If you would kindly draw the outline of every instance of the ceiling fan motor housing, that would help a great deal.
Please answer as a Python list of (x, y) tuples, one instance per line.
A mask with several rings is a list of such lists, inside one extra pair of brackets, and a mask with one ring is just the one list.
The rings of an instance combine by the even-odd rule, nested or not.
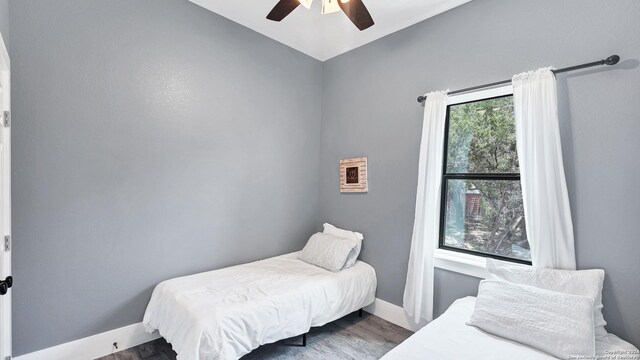
[[(332, 13), (339, 12), (341, 9), (338, 3), (338, 1), (342, 1), (342, 3), (346, 3), (350, 0), (322, 0), (322, 14), (328, 14)], [(313, 2), (313, 0), (298, 0), (305, 8), (310, 9)]]
[[(374, 25), (374, 22), (368, 10), (361, 0), (322, 0), (322, 13), (326, 14), (340, 11), (344, 12), (347, 16), (358, 29), (362, 31)], [(280, 0), (267, 16), (267, 19), (278, 22), (282, 20), (300, 5), (309, 9), (314, 0)]]

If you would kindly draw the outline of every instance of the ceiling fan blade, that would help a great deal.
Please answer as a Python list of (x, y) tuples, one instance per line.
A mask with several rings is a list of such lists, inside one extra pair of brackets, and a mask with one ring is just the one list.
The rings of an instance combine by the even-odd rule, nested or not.
[(369, 12), (361, 0), (350, 0), (344, 4), (341, 0), (337, 0), (340, 7), (347, 16), (354, 24), (358, 29), (362, 31), (374, 25), (374, 22)]
[(284, 19), (288, 15), (296, 8), (300, 5), (300, 0), (280, 0), (271, 11), (267, 16), (267, 19), (274, 21), (280, 21)]

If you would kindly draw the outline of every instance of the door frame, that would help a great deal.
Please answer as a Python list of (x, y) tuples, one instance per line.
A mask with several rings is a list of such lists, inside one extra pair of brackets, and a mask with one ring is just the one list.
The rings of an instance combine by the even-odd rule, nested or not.
[[(8, 252), (5, 248), (5, 236), (11, 236), (11, 125), (4, 127), (4, 111), (11, 111), (10, 102), (11, 98), (10, 73), (10, 58), (2, 34), (0, 34), (0, 82), (2, 101), (0, 101), (0, 178), (0, 205), (2, 208), (0, 222), (0, 279), (4, 280), (7, 276), (11, 275), (11, 237)], [(12, 355), (11, 310), (11, 295), (12, 291), (10, 288), (6, 295), (0, 297), (0, 359), (10, 359)]]

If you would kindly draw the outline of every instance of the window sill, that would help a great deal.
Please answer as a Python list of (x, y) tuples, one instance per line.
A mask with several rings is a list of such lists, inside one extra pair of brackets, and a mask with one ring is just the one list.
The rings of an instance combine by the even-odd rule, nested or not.
[(441, 249), (435, 249), (434, 256), (434, 266), (437, 268), (483, 279), (487, 277), (486, 264), (486, 259), (485, 257), (462, 253)]

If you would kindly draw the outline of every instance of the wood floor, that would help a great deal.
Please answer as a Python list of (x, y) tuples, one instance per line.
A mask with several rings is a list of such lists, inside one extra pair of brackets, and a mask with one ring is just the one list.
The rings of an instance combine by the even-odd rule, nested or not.
[[(241, 360), (287, 360), (291, 359), (302, 360), (377, 360), (412, 334), (409, 330), (400, 327), (367, 313), (361, 318), (354, 313), (327, 325), (317, 328), (312, 328), (307, 337), (307, 346), (303, 347), (286, 345), (280, 342), (263, 346), (244, 356)], [(98, 359), (100, 360), (176, 360), (176, 354), (163, 338), (151, 342)], [(284, 342), (293, 344), (301, 344), (303, 338), (297, 337)]]

